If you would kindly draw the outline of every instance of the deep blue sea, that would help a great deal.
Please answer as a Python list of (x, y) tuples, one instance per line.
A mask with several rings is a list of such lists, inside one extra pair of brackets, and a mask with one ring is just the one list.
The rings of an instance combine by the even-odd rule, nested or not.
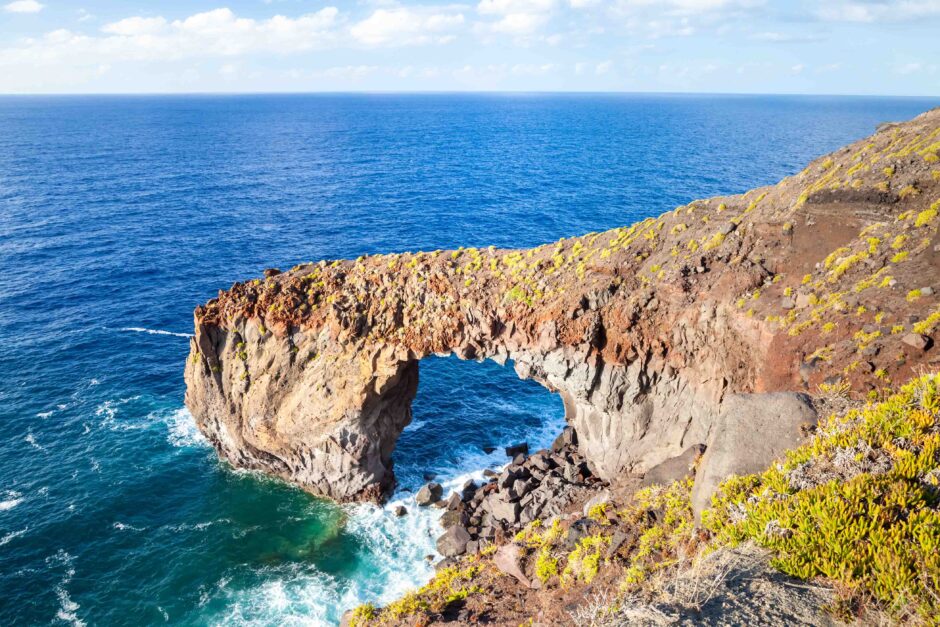
[[(267, 267), (371, 253), (464, 246), (528, 246), (565, 236), (627, 224), (697, 198), (746, 190), (798, 172), (810, 159), (872, 132), (879, 122), (909, 118), (940, 102), (914, 99), (603, 95), (327, 95), (299, 96), (0, 98), (0, 624), (140, 625), (144, 624), (335, 625), (343, 610), (366, 601), (387, 601), (430, 577), (436, 513), (415, 511), (401, 520), (374, 506), (336, 507), (280, 482), (227, 467), (201, 439), (183, 405), (183, 372), (194, 306)], [(423, 364), (414, 421), (401, 438), (395, 456), (400, 485), (394, 501), (407, 503), (427, 471), (454, 485), (461, 477), (504, 462), (499, 451), (486, 456), (481, 447), (527, 439), (535, 445), (550, 442), (562, 423), (562, 403), (536, 384), (517, 380), (510, 368), (432, 358)]]

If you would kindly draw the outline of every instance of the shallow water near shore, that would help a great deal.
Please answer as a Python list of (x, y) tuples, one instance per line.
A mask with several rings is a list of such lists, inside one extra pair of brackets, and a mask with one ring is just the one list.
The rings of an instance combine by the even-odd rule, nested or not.
[[(531, 381), (519, 381), (509, 366), (435, 358), (423, 361), (414, 417), (395, 450), (398, 490), (388, 506), (336, 506), (257, 473), (239, 472), (218, 461), (184, 408), (182, 374), (194, 306), (237, 281), (304, 261), (379, 252), (471, 246), (530, 246), (560, 237), (624, 225), (700, 197), (747, 190), (798, 172), (810, 159), (872, 132), (879, 122), (908, 118), (939, 103), (921, 99), (645, 96), (335, 96), (0, 98), (0, 358), (5, 375), (0, 383), (0, 624), (141, 624), (330, 625), (348, 608), (367, 601), (386, 602), (430, 577), (439, 510), (414, 508), (411, 498), (429, 471), (450, 488), (506, 460), (500, 448), (487, 456), (482, 448), (528, 440), (533, 447), (546, 446), (563, 425), (561, 401)], [(399, 519), (390, 510), (404, 503), (410, 514)]]

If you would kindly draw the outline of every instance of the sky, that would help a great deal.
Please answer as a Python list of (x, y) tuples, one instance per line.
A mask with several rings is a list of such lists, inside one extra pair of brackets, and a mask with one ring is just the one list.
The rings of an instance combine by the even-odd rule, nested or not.
[(472, 0), (462, 3), (399, 0), (202, 0), (147, 2), (108, 0), (0, 0), (0, 93), (135, 93), (384, 91), (558, 91), (940, 95), (940, 0), (594, 0)]

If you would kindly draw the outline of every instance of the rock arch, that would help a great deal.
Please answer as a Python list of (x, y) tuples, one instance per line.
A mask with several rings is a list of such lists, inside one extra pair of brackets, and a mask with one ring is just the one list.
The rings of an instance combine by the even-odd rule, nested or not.
[[(724, 449), (734, 448), (741, 437), (762, 438), (748, 429), (756, 412), (783, 406), (776, 397), (727, 403), (731, 395), (817, 389), (820, 384), (838, 380), (858, 394), (880, 387), (880, 379), (905, 380), (928, 359), (940, 312), (923, 282), (940, 268), (937, 207), (940, 179), (934, 165), (940, 108), (814, 161), (801, 174), (745, 194), (701, 200), (627, 227), (565, 239), (528, 250), (466, 249), (373, 256), (307, 264), (235, 285), (195, 310), (195, 334), (186, 368), (187, 402), (200, 428), (220, 452), (236, 466), (265, 470), (335, 500), (381, 499), (395, 481), (390, 457), (398, 436), (410, 420), (421, 358), (450, 352), (463, 359), (513, 360), (520, 377), (534, 379), (563, 397), (567, 421), (576, 428), (582, 453), (603, 477), (648, 468), (725, 429), (737, 435)], [(886, 312), (905, 312), (895, 328), (879, 326)], [(868, 159), (890, 166), (859, 167)], [(801, 414), (787, 408), (770, 417)]]
[(567, 422), (577, 429), (582, 451), (601, 477), (609, 478), (626, 470), (643, 470), (682, 452), (687, 446), (704, 441), (726, 382), (721, 376), (690, 382), (686, 373), (668, 364), (664, 357), (645, 350), (626, 363), (609, 363), (600, 350), (588, 343), (572, 346), (554, 340), (553, 324), (543, 324), (534, 335), (522, 326), (481, 315), (449, 344), (439, 344), (433, 351), (348, 336), (343, 325), (308, 328), (284, 324), (269, 326), (260, 318), (237, 318), (227, 325), (206, 322), (198, 318), (186, 372), (187, 402), (202, 432), (232, 465), (274, 473), (316, 494), (339, 501), (381, 500), (395, 483), (391, 457), (398, 437), (411, 420), (411, 403), (417, 390), (420, 360), (432, 354), (453, 355), (465, 360), (492, 360), (504, 366), (511, 359), (519, 378), (535, 380), (562, 398)]

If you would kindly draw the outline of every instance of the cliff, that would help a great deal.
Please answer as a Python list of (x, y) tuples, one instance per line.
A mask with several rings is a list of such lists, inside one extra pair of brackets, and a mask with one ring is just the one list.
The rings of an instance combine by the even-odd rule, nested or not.
[(520, 377), (534, 379), (563, 397), (567, 421), (576, 428), (581, 452), (601, 479), (645, 471), (695, 445), (715, 442), (733, 404), (737, 433), (747, 429), (746, 414), (760, 424), (762, 408), (780, 407), (776, 392), (833, 390), (859, 398), (891, 381), (905, 381), (925, 366), (936, 366), (940, 307), (936, 291), (940, 268), (940, 110), (933, 110), (905, 123), (883, 127), (876, 134), (815, 161), (799, 174), (744, 194), (697, 201), (631, 226), (564, 239), (528, 250), (470, 249), (381, 255), (306, 264), (237, 284), (195, 310), (195, 334), (186, 368), (186, 402), (200, 427), (222, 456), (236, 466), (262, 470), (339, 501), (382, 498), (394, 483), (391, 455), (397, 438), (410, 419), (420, 359), (432, 354), (454, 354), (463, 359), (511, 361)]

